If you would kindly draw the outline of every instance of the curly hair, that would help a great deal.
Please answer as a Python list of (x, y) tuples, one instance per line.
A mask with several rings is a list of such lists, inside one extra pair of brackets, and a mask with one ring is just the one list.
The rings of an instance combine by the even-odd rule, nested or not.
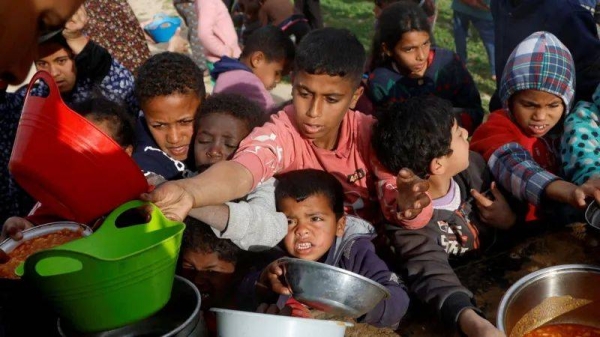
[(384, 43), (389, 50), (393, 50), (397, 44), (402, 38), (403, 34), (414, 31), (420, 31), (427, 32), (431, 37), (431, 28), (426, 14), (419, 5), (408, 1), (402, 1), (389, 5), (384, 9), (379, 17), (372, 45), (372, 59), (369, 67), (371, 71), (378, 67), (384, 66), (391, 61), (389, 57), (384, 54), (383, 45)]
[(155, 97), (177, 94), (196, 94), (202, 101), (206, 94), (202, 72), (190, 57), (181, 54), (172, 52), (162, 52), (151, 57), (139, 67), (135, 82), (135, 95), (140, 105)]
[(295, 73), (303, 71), (312, 75), (319, 75), (340, 76), (350, 81), (358, 87), (361, 80), (366, 60), (366, 54), (363, 46), (352, 32), (346, 29), (341, 29), (328, 27), (312, 31), (305, 36), (297, 47), (294, 68)]
[(108, 99), (100, 94), (95, 93), (93, 97), (83, 101), (70, 104), (69, 107), (90, 121), (98, 123), (106, 122), (109, 126), (112, 133), (111, 137), (122, 147), (135, 146), (135, 140), (136, 138), (134, 128), (135, 122), (133, 117), (129, 114), (124, 106)]
[(277, 176), (277, 185), (275, 191), (275, 195), (278, 212), (280, 209), (280, 202), (285, 198), (291, 198), (299, 202), (315, 195), (323, 195), (328, 199), (330, 207), (336, 215), (338, 219), (344, 214), (344, 192), (341, 183), (330, 173), (321, 170), (311, 169), (304, 169), (287, 172)]
[(233, 264), (237, 264), (242, 250), (228, 239), (220, 239), (214, 234), (210, 226), (192, 217), (187, 217), (185, 220), (186, 228), (184, 232), (181, 248), (182, 252), (189, 250), (200, 253), (210, 254), (211, 253), (216, 253), (219, 259)]
[(258, 104), (240, 95), (236, 94), (219, 93), (209, 96), (199, 109), (199, 113), (196, 115), (195, 128), (197, 129), (201, 118), (204, 116), (217, 113), (230, 115), (235, 118), (245, 122), (249, 130), (262, 125), (267, 121), (268, 116)]
[(380, 118), (374, 126), (372, 137), (372, 143), (376, 155), (385, 168), (393, 173), (397, 173), (403, 168), (410, 168), (418, 177), (427, 178), (430, 164), (433, 159), (451, 154), (452, 129), (455, 121), (450, 102), (435, 96), (428, 95), (419, 97), (414, 97), (402, 103), (394, 104), (380, 112)]

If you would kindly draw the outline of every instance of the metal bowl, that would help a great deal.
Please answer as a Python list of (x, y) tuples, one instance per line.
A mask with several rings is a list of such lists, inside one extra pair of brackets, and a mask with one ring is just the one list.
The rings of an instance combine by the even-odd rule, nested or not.
[[(600, 267), (580, 264), (554, 266), (539, 270), (523, 277), (510, 287), (503, 297), (499, 306), (497, 318), (497, 327), (509, 336), (517, 323), (522, 317), (538, 306), (545, 300), (552, 297), (565, 296), (594, 301), (600, 301)], [(597, 315), (573, 318), (568, 322), (561, 323), (581, 324), (600, 328), (600, 319)]]
[(83, 237), (91, 235), (93, 232), (88, 226), (74, 222), (66, 221), (58, 221), (37, 226), (27, 229), (22, 232), (23, 236), (22, 240), (17, 241), (10, 238), (6, 239), (0, 243), (0, 249), (6, 253), (10, 253), (17, 247), (24, 242), (32, 239), (66, 229), (73, 231), (82, 230), (82, 235)]
[(295, 299), (315, 309), (342, 316), (356, 318), (365, 314), (371, 310), (382, 300), (390, 296), (389, 291), (383, 286), (372, 280), (352, 272), (339, 268), (316, 262), (291, 258), (283, 258), (280, 262), (285, 271), (285, 279), (292, 292)]
[(600, 207), (597, 202), (593, 201), (588, 206), (585, 212), (585, 218), (588, 224), (593, 227), (599, 230), (600, 230)]

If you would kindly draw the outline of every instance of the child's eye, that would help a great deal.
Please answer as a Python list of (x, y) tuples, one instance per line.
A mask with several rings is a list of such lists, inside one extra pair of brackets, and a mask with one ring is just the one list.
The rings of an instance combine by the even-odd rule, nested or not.
[(312, 216), (310, 220), (313, 222), (319, 222), (324, 220), (322, 218), (317, 216)]
[(327, 97), (326, 100), (326, 102), (330, 104), (334, 104), (338, 102), (339, 100), (333, 98)]
[(413, 47), (409, 47), (411, 48), (404, 48), (403, 51), (407, 53), (409, 53), (413, 51), (414, 51), (415, 48)]
[(183, 269), (194, 270), (195, 270), (195, 267), (192, 265), (188, 263), (183, 263), (182, 266)]
[(291, 219), (288, 219), (287, 222), (288, 222), (288, 226), (292, 226), (296, 224), (295, 220)]
[(303, 98), (305, 98), (309, 97), (309, 93), (302, 91), (298, 91), (298, 95)]
[(189, 124), (193, 122), (193, 120), (189, 119), (191, 120), (185, 120), (179, 121), (180, 124), (185, 125)]
[(65, 59), (61, 59), (57, 60), (57, 62), (59, 65), (63, 65), (65, 64), (67, 60)]
[(165, 125), (166, 124), (154, 124), (153, 123), (152, 128), (159, 129), (163, 128)]
[(236, 149), (238, 147), (237, 144), (225, 144), (226, 147), (232, 149)]

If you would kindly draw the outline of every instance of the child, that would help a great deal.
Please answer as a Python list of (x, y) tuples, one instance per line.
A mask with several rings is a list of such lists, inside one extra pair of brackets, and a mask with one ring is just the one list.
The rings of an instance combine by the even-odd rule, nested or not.
[(591, 178), (596, 178), (600, 177), (600, 162), (599, 158), (600, 152), (600, 85), (593, 96), (593, 102), (579, 101), (573, 110), (567, 117), (565, 121), (565, 129), (561, 139), (561, 155), (563, 168), (566, 180), (570, 181), (577, 185), (583, 184)]
[(136, 81), (135, 93), (143, 113), (138, 119), (136, 124), (137, 144), (133, 157), (147, 177), (154, 176), (159, 180), (163, 178), (167, 180), (176, 179), (189, 174), (187, 161), (194, 132), (193, 126), (196, 113), (205, 97), (205, 90), (202, 72), (190, 58), (181, 54), (169, 52), (164, 52), (153, 56), (144, 63), (138, 70)]
[[(77, 13), (67, 24), (64, 30), (43, 41), (39, 45), (34, 64), (37, 70), (44, 70), (49, 72), (55, 80), (63, 100), (68, 103), (80, 102), (91, 97), (96, 88), (113, 101), (126, 104), (131, 114), (137, 114), (138, 109), (133, 92), (134, 82), (133, 75), (115, 59), (103, 48), (83, 35), (83, 30), (86, 24), (85, 10), (81, 7)], [(27, 91), (27, 86), (23, 86), (14, 93), (6, 93), (6, 87), (0, 89), (0, 108), (2, 131), (0, 138), (0, 223), (4, 222), (10, 215), (26, 215), (35, 203), (14, 181), (8, 170), (8, 164), (24, 102)], [(31, 94), (35, 96), (47, 96), (47, 86), (42, 82), (32, 88)]]
[(471, 133), (479, 126), (483, 117), (480, 95), (471, 76), (458, 56), (451, 51), (431, 46), (430, 26), (424, 12), (416, 4), (409, 2), (400, 2), (388, 6), (380, 16), (373, 44), (373, 58), (368, 82), (369, 94), (375, 106), (383, 106), (396, 102), (401, 102), (411, 97), (426, 95), (434, 95), (449, 100), (455, 109), (460, 124)]
[(289, 0), (258, 0), (260, 7), (258, 14), (258, 18), (263, 26), (270, 24), (277, 27), (283, 31), (288, 37), (292, 38), (295, 44), (299, 44), (301, 40), (311, 29), (305, 16), (295, 10), (294, 4)]
[(546, 32), (536, 32), (528, 37), (517, 46), (510, 56), (500, 83), (499, 94), (504, 108), (492, 113), (487, 121), (474, 134), (471, 141), (471, 149), (481, 154), (487, 162), (495, 179), (500, 185), (518, 199), (529, 203), (529, 210), (525, 220), (532, 221), (541, 219), (543, 209), (552, 210), (554, 202), (570, 205), (577, 208), (585, 206), (585, 198), (600, 194), (594, 193), (599, 185), (590, 181), (578, 186), (563, 180), (559, 175), (560, 166), (558, 148), (560, 136), (562, 132), (562, 119), (565, 111), (569, 111), (574, 95), (575, 71), (573, 60), (569, 51), (553, 34)]
[(474, 304), (473, 294), (462, 285), (448, 262), (448, 256), (461, 256), (479, 250), (493, 234), (493, 227), (510, 228), (517, 218), (492, 182), (491, 189), (495, 200), (491, 200), (477, 192), (490, 189), (490, 175), (482, 158), (476, 153), (469, 154), (468, 132), (460, 126), (452, 115), (450, 103), (434, 96), (414, 97), (401, 104), (395, 105), (383, 113), (373, 132), (373, 145), (380, 161), (391, 172), (407, 166), (419, 176), (428, 179), (434, 211), (432, 219), (426, 227), (415, 230), (407, 230), (395, 227), (388, 227), (388, 234), (397, 255), (398, 267), (407, 277), (409, 289), (416, 294), (417, 298), (430, 306), (447, 326), (455, 328), (472, 337), (496, 336), (501, 334), (492, 324), (478, 315), (479, 311)]
[(379, 167), (370, 145), (371, 126), (375, 123), (373, 117), (348, 109), (354, 105), (363, 91), (359, 86), (366, 57), (364, 48), (354, 35), (344, 29), (324, 28), (310, 33), (303, 39), (297, 50), (294, 69), (293, 104), (271, 117), (270, 122), (253, 130), (244, 140), (231, 161), (220, 162), (193, 178), (163, 184), (150, 194), (141, 195), (144, 199), (154, 202), (161, 208), (164, 214), (173, 219), (183, 219), (191, 208), (224, 203), (244, 196), (275, 175), (298, 169), (312, 168), (332, 172), (344, 187), (347, 213), (373, 221), (379, 221), (379, 204), (388, 221), (413, 228), (425, 225), (431, 215), (425, 183), (406, 170), (391, 175)]
[(227, 8), (222, 0), (196, 0), (196, 9), (198, 21), (198, 37), (201, 44), (204, 48), (207, 61), (208, 70), (212, 71), (215, 62), (224, 56), (235, 58), (239, 58), (241, 51), (238, 43), (238, 39), (232, 19)]
[[(376, 236), (374, 228), (368, 223), (360, 219), (344, 215), (344, 190), (339, 181), (331, 174), (320, 170), (308, 169), (288, 172), (278, 176), (278, 183), (275, 191), (278, 211), (283, 212), (288, 218), (288, 232), (283, 241), (287, 254), (300, 259), (320, 262), (347, 270), (364, 276), (386, 287), (391, 293), (390, 297), (383, 300), (364, 316), (360, 317), (358, 321), (381, 327), (397, 328), (408, 307), (409, 298), (398, 278), (376, 254), (372, 239)], [(282, 286), (284, 279), (284, 272), (276, 260), (263, 271), (257, 284), (257, 291), (266, 287), (279, 294), (290, 295), (289, 290)]]
[[(275, 179), (272, 178), (264, 182), (248, 195), (240, 200), (219, 205), (196, 208), (191, 210), (188, 218), (193, 217), (205, 223), (213, 228), (214, 235), (223, 239), (229, 239), (236, 245), (245, 250), (261, 250), (275, 246), (287, 234), (287, 221), (285, 215), (275, 211)], [(232, 94), (216, 94), (209, 97), (203, 104), (196, 118), (196, 134), (194, 144), (195, 163), (198, 172), (202, 172), (215, 163), (231, 159), (239, 144), (254, 128), (262, 125), (267, 118), (263, 111), (256, 104), (241, 96)]]
[[(132, 154), (135, 142), (134, 125), (133, 119), (128, 113), (124, 107), (101, 96), (98, 96), (81, 102), (71, 104), (70, 108), (82, 115), (91, 122), (105, 134), (110, 137), (118, 143), (128, 155)], [(38, 203), (28, 216), (24, 218), (16, 216), (11, 217), (7, 219), (2, 228), (2, 233), (0, 240), (7, 237), (10, 237), (16, 240), (22, 240), (22, 231), (33, 226), (65, 219), (58, 219), (52, 214), (52, 210), (47, 209), (42, 205)]]
[(269, 91), (273, 89), (290, 70), (290, 65), (293, 61), (295, 52), (293, 42), (279, 29), (272, 26), (266, 26), (257, 30), (249, 37), (239, 60), (224, 56), (215, 66), (211, 74), (216, 82), (212, 93), (233, 93), (242, 95), (257, 103), (267, 112), (271, 112), (276, 105)]

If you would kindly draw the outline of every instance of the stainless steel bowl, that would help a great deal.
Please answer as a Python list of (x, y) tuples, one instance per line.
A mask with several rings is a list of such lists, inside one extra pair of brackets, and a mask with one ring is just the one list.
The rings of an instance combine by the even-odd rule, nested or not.
[[(578, 264), (549, 267), (529, 274), (522, 278), (509, 288), (503, 297), (499, 306), (497, 318), (497, 327), (509, 336), (517, 323), (521, 318), (550, 297), (564, 296), (595, 301), (600, 301), (600, 267), (597, 266)], [(600, 328), (600, 316), (590, 320), (589, 315), (584, 315), (587, 317), (581, 319), (575, 318), (568, 323), (588, 325)]]
[(382, 300), (389, 297), (390, 293), (385, 287), (374, 281), (357, 274), (321, 263), (293, 258), (285, 258), (280, 260), (285, 272), (285, 278), (296, 300), (318, 310), (343, 316), (356, 318), (365, 314), (371, 310)]
[(82, 230), (82, 236), (86, 237), (93, 233), (91, 229), (88, 226), (74, 222), (68, 221), (60, 221), (58, 222), (54, 222), (32, 227), (23, 231), (23, 239), (18, 241), (8, 238), (0, 243), (0, 248), (6, 253), (10, 253), (17, 247), (24, 242), (32, 239), (59, 231), (65, 229), (72, 231)]

